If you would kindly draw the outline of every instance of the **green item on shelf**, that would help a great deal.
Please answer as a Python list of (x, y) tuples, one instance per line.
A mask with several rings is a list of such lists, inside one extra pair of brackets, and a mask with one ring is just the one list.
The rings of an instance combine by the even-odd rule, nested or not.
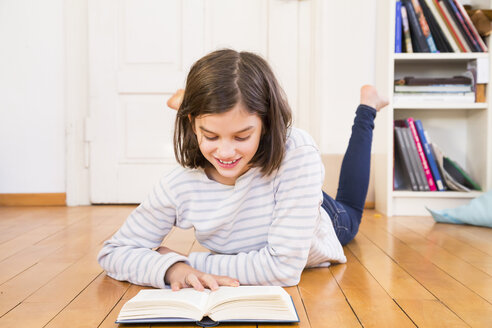
[(455, 180), (469, 189), (476, 190), (480, 191), (481, 189), (480, 185), (470, 177), (470, 175), (456, 162), (445, 156), (444, 157), (444, 163), (443, 161), (444, 168)]
[(427, 209), (432, 215), (436, 222), (460, 224), (466, 224), (489, 227), (492, 228), (492, 190), (491, 190), (472, 200), (467, 204), (453, 209), (435, 210)]

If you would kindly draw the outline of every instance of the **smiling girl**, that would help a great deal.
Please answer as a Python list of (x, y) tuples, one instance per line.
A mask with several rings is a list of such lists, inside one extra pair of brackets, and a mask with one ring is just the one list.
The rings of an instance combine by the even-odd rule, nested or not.
[[(138, 284), (162, 288), (169, 285), (175, 290), (185, 287), (217, 289), (219, 285), (236, 286), (240, 284), (289, 286), (297, 284), (305, 267), (318, 267), (347, 262), (342, 246), (354, 238), (358, 230), (368, 187), (372, 133), (376, 112), (387, 104), (372, 86), (364, 86), (361, 90), (361, 104), (357, 109), (349, 145), (343, 161), (336, 201), (322, 191), (324, 169), (317, 146), (307, 133), (291, 126), (291, 111), (284, 94), (269, 66), (262, 58), (254, 54), (226, 49), (213, 52), (199, 60), (192, 67), (187, 78), (185, 91), (178, 92), (168, 104), (178, 110), (175, 125), (174, 148), (179, 167), (161, 178), (145, 201), (136, 208), (110, 240), (106, 241), (98, 257), (99, 262), (110, 277)], [(194, 228), (196, 239), (213, 252), (195, 252), (185, 256), (159, 245), (174, 225), (183, 229)]]

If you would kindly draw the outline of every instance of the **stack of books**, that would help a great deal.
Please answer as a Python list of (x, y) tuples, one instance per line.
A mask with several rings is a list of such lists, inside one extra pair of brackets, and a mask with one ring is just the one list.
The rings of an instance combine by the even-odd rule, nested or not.
[(449, 190), (462, 191), (481, 190), (480, 186), (459, 164), (443, 154), (439, 147), (430, 141), (429, 135), (424, 129), (421, 121), (410, 118), (403, 120), (394, 120), (394, 144), (395, 148), (394, 169), (394, 190), (431, 191), (442, 191)]
[(433, 53), (442, 52), (487, 52), (488, 48), (482, 39), (463, 6), (458, 0), (397, 0), (396, 7), (395, 52), (398, 53), (405, 52), (409, 53), (416, 52), (429, 52)]
[(449, 78), (425, 78), (405, 77), (395, 81), (394, 88), (394, 102), (436, 102), (434, 101), (445, 102), (474, 103), (476, 98), (472, 78), (464, 76), (456, 76)]

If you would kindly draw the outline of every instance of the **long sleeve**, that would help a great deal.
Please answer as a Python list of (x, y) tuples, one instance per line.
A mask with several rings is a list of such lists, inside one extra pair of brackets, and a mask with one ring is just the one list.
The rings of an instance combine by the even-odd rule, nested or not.
[(198, 252), (189, 254), (190, 263), (199, 270), (209, 273), (236, 277), (243, 284), (268, 285), (281, 285), (285, 286), (296, 285), (306, 264), (314, 234), (315, 227), (320, 216), (320, 205), (322, 201), (322, 184), (324, 176), (324, 170), (319, 153), (315, 147), (310, 145), (302, 145), (294, 149), (287, 154), (274, 180), (275, 203), (273, 213), (273, 219), (268, 231), (267, 242), (265, 246), (257, 250), (230, 255), (213, 255), (209, 253)]
[(123, 225), (104, 245), (98, 256), (98, 261), (109, 276), (117, 280), (128, 281), (135, 284), (161, 288), (165, 287), (164, 277), (167, 270), (170, 266), (179, 261), (187, 262), (187, 258), (175, 253), (170, 253), (162, 255), (151, 249), (159, 246), (164, 238), (172, 228), (176, 220), (176, 205), (165, 185), (161, 179), (146, 200), (132, 212)]

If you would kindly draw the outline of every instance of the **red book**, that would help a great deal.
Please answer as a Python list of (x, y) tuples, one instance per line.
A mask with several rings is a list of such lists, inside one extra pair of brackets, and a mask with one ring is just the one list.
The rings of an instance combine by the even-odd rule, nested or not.
[(449, 30), (452, 34), (459, 47), (462, 52), (468, 52), (464, 45), (463, 45), (462, 41), (453, 27), (449, 19), (453, 19), (450, 17), (448, 17), (441, 6), (441, 3), (437, 0), (433, 0), (435, 6), (441, 15), (443, 19), (448, 27)]
[(455, 4), (464, 19), (465, 23), (468, 27), (469, 30), (480, 47), (483, 52), (487, 52), (489, 50), (488, 49), (486, 45), (483, 41), (481, 37), (476, 29), (462, 4), (455, 0)]
[(430, 191), (436, 191), (437, 189), (427, 160), (425, 154), (424, 150), (417, 131), (413, 117), (411, 117), (406, 120), (411, 132), (418, 151), (419, 157), (421, 161)]

